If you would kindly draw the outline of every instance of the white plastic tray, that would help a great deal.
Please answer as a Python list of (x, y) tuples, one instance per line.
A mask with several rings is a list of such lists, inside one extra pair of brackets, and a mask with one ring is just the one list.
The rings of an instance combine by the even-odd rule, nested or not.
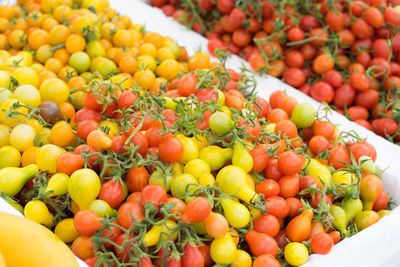
[[(400, 266), (400, 243), (400, 208), (396, 208), (391, 214), (381, 219), (381, 221), (350, 238), (344, 240), (335, 246), (329, 254), (324, 256), (312, 255), (304, 267), (356, 267), (373, 267), (388, 266), (393, 267)], [(165, 16), (159, 9), (153, 8), (139, 0), (110, 0), (110, 5), (122, 14), (130, 16), (134, 23), (143, 23), (148, 31), (155, 31), (174, 38), (180, 46), (185, 46), (191, 55), (198, 50), (207, 51), (207, 40), (200, 35), (187, 29), (172, 19)], [(360, 136), (365, 138), (376, 148), (378, 156), (376, 162), (381, 169), (389, 167), (385, 172), (383, 179), (385, 191), (398, 203), (400, 203), (400, 185), (398, 177), (400, 173), (400, 147), (393, 144), (356, 124), (336, 112), (329, 117), (331, 121), (338, 125), (339, 129), (343, 131), (355, 130)], [(257, 91), (259, 96), (268, 99), (272, 92), (278, 90), (284, 90), (290, 95), (296, 98), (299, 103), (304, 102), (311, 104), (318, 109), (319, 103), (279, 80), (269, 76), (255, 76), (258, 84)], [(226, 63), (228, 67), (239, 71), (242, 65), (250, 68), (247, 62), (236, 56), (231, 56)], [(12, 213), (17, 211), (0, 198), (0, 210)], [(79, 266), (87, 266), (81, 260)]]

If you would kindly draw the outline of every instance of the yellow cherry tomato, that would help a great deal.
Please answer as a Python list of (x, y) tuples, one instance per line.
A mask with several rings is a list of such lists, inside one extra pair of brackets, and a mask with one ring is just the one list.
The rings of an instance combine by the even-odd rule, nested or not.
[(189, 162), (191, 160), (198, 158), (199, 152), (197, 145), (193, 139), (185, 137), (180, 137), (182, 138), (178, 138), (181, 142), (183, 146), (184, 150), (182, 158), (180, 161), (180, 162), (185, 163)]
[(231, 266), (234, 267), (251, 267), (252, 265), (252, 260), (250, 254), (243, 250), (238, 249), (240, 250), (237, 250), (236, 258), (235, 259)]
[(201, 159), (193, 159), (189, 161), (188, 161), (185, 166), (183, 170), (184, 173), (186, 173), (190, 174), (195, 178), (198, 180), (203, 174), (210, 173), (210, 168), (206, 161), (205, 161)]
[(86, 169), (80, 169), (72, 173), (68, 182), (68, 192), (74, 202), (78, 205), (80, 209), (87, 209), (92, 201), (96, 199), (100, 191), (100, 179), (97, 174), (93, 170), (85, 168)]
[(38, 107), (42, 101), (41, 102), (41, 98), (39, 90), (34, 87), (34, 86), (27, 84), (17, 87), (14, 93), (15, 98), (28, 105), (32, 107)]
[[(19, 107), (15, 108), (16, 103), (22, 104), (24, 103), (22, 103), (16, 99), (6, 99), (0, 106), (0, 123), (7, 124), (5, 125), (13, 126), (18, 124), (25, 120), (26, 116), (22, 115), (23, 114), (28, 114), (28, 109), (24, 107)], [(10, 112), (18, 112), (18, 115), (16, 114), (11, 117), (7, 118), (7, 114)]]
[(29, 67), (19, 67), (21, 68), (17, 68), (13, 73), (13, 77), (18, 81), (18, 85), (22, 85), (27, 84), (37, 87), (39, 83), (39, 76), (34, 69), (33, 69)]
[(161, 63), (158, 67), (157, 69), (157, 73), (162, 77), (168, 80), (171, 80), (175, 78), (182, 70), (180, 64), (174, 59), (167, 59)]
[(40, 91), (41, 97), (43, 101), (52, 101), (58, 104), (66, 101), (69, 95), (69, 89), (66, 83), (63, 81), (57, 78), (46, 79), (40, 86)]
[(24, 124), (19, 124), (11, 131), (10, 136), (10, 144), (17, 149), (22, 152), (26, 149), (32, 146), (36, 135), (35, 129), (32, 126)]
[(215, 263), (220, 264), (229, 264), (233, 263), (236, 258), (237, 254), (237, 248), (229, 232), (223, 236), (218, 238), (215, 238), (212, 242), (210, 246), (210, 253), (211, 257)]
[(199, 177), (198, 181), (201, 186), (206, 186), (208, 185), (213, 186), (215, 183), (215, 177), (210, 173), (204, 173)]
[(144, 235), (143, 240), (144, 243), (146, 247), (157, 245), (161, 239), (165, 241), (167, 240), (171, 241), (175, 241), (178, 235), (178, 231), (176, 231), (172, 234), (173, 231), (176, 226), (175, 222), (171, 220), (166, 220), (165, 222), (161, 221), (157, 222), (159, 223), (164, 222), (160, 225), (155, 225)]
[(59, 155), (60, 155), (66, 151), (62, 148), (53, 144), (47, 144), (43, 146), (37, 151), (36, 158), (36, 163), (41, 170), (46, 170), (52, 173), (56, 173), (56, 161)]
[(284, 256), (287, 262), (291, 265), (296, 266), (300, 266), (306, 263), (309, 255), (307, 247), (304, 244), (296, 242), (292, 242), (287, 245), (286, 246), (284, 250)]
[(37, 223), (50, 227), (54, 225), (53, 220), (53, 216), (49, 211), (47, 207), (42, 201), (38, 200), (34, 200), (30, 201), (25, 205), (24, 212), (25, 217)]
[(69, 243), (75, 240), (79, 235), (74, 225), (74, 219), (72, 218), (67, 218), (62, 220), (55, 226), (54, 232), (63, 242), (68, 243)]
[(19, 167), (21, 160), (21, 155), (19, 151), (19, 150), (12, 146), (7, 145), (0, 148), (0, 170), (1, 168), (10, 167)]

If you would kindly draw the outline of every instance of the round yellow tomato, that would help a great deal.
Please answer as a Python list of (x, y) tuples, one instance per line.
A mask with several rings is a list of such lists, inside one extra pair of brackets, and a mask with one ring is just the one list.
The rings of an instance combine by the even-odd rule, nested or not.
[(52, 79), (45, 80), (40, 87), (40, 91), (41, 97), (43, 101), (52, 101), (58, 104), (66, 101), (69, 95), (69, 89), (66, 83), (63, 81), (57, 78), (50, 78)]
[(52, 173), (56, 173), (56, 161), (59, 155), (65, 152), (66, 151), (62, 148), (53, 144), (47, 144), (43, 146), (37, 151), (36, 158), (36, 163), (41, 170), (46, 170)]
[(172, 59), (168, 59), (164, 61), (158, 66), (157, 71), (160, 76), (169, 80), (171, 80), (175, 78), (181, 71), (181, 67), (179, 63), (176, 60)]
[(54, 232), (60, 239), (66, 243), (69, 243), (75, 240), (79, 235), (74, 225), (74, 221), (73, 218), (67, 218), (62, 220), (55, 226)]
[[(0, 108), (0, 122), (7, 125), (12, 126), (17, 124), (20, 123), (25, 120), (26, 116), (22, 115), (23, 114), (29, 114), (27, 108), (23, 107), (19, 107), (15, 108), (13, 106), (17, 103), (23, 104), (21, 102), (16, 99), (14, 99), (10, 98), (1, 103)], [(14, 116), (12, 117), (7, 118), (7, 114), (12, 111), (16, 111), (22, 114), (16, 115), (12, 115)]]
[(38, 107), (41, 103), (41, 98), (39, 90), (37, 90), (34, 86), (27, 84), (17, 87), (14, 92), (14, 96), (19, 100), (24, 103), (32, 107)]
[(291, 265), (296, 266), (300, 266), (307, 262), (309, 254), (308, 251), (307, 247), (303, 244), (298, 242), (292, 242), (287, 245), (284, 250), (284, 256), (287, 262)]
[(13, 128), (13, 129), (10, 134), (10, 144), (17, 149), (22, 152), (29, 147), (33, 146), (33, 142), (35, 138), (36, 134), (35, 129), (29, 125), (24, 124), (20, 124)]
[(0, 148), (0, 169), (6, 167), (19, 167), (21, 158), (21, 155), (19, 151), (15, 148), (11, 146), (7, 145)]

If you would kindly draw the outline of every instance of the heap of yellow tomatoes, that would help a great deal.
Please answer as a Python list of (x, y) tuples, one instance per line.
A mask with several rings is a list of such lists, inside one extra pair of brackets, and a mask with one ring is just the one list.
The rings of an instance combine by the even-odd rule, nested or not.
[(281, 91), (274, 92), (268, 101), (251, 94), (256, 85), (251, 75), (239, 74), (225, 66), (227, 54), (220, 50), (215, 52), (221, 62), (211, 62), (207, 54), (199, 52), (188, 58), (187, 52), (170, 38), (146, 30), (111, 8), (106, 0), (19, 0), (16, 6), (0, 5), (0, 195), (29, 219), (50, 229), (90, 266), (224, 266), (253, 267), (300, 266), (306, 262), (310, 253), (327, 254), (336, 243), (375, 223), (390, 212), (389, 197), (383, 190), (381, 175), (374, 163), (377, 155), (373, 146), (353, 133), (340, 133), (334, 124), (327, 120), (324, 107), (317, 111), (307, 103), (298, 104), (294, 98)]

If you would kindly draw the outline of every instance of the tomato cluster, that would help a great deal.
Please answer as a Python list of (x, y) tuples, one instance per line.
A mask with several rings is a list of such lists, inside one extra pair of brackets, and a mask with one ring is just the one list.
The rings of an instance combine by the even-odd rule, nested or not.
[(247, 1), (221, 0), (215, 1), (207, 0), (195, 1), (190, 5), (185, 0), (151, 0), (151, 4), (161, 8), (165, 14), (171, 16), (195, 30), (207, 36), (209, 52), (213, 53), (215, 48), (224, 48), (235, 54), (244, 57), (255, 71), (280, 77), (283, 81), (319, 101), (329, 103), (340, 113), (366, 128), (396, 143), (400, 141), (398, 124), (400, 119), (398, 115), (400, 109), (398, 91), (400, 84), (400, 37), (398, 30), (400, 23), (399, 0), (333, 1), (320, 0), (301, 2), (267, 0)]
[(190, 56), (170, 38), (147, 30), (109, 8), (107, 0), (83, 0), (79, 4), (69, 0), (20, 0), (16, 6), (0, 6), (3, 45), (0, 51), (0, 83), (2, 87), (0, 97), (0, 195), (29, 219), (49, 228), (90, 266), (210, 266), (214, 264), (244, 267), (273, 267), (285, 264), (300, 266), (306, 262), (310, 253), (327, 254), (336, 243), (372, 225), (390, 212), (389, 196), (383, 191), (381, 175), (374, 163), (377, 156), (373, 146), (353, 133), (340, 132), (327, 118), (325, 105), (317, 112), (310, 104), (300, 103), (282, 91), (275, 91), (268, 101), (254, 95), (254, 77), (236, 72), (225, 66), (227, 55), (223, 50), (215, 50), (220, 62), (211, 62), (208, 54), (200, 52)]

